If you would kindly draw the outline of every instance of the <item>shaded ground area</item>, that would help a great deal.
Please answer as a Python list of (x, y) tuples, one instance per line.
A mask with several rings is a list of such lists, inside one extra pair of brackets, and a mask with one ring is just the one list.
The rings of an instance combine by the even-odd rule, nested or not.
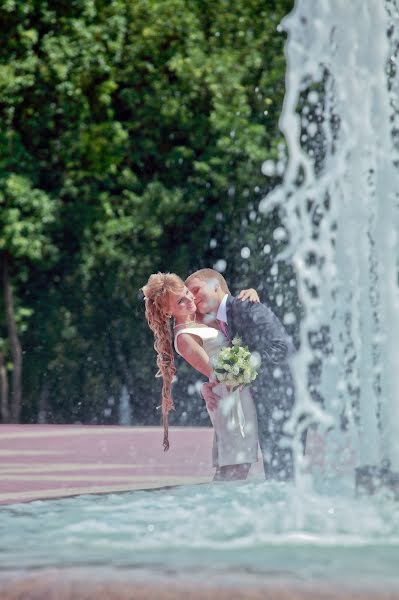
[(292, 582), (284, 578), (270, 577), (269, 581), (259, 580), (255, 578), (243, 578), (234, 582), (234, 576), (219, 580), (187, 576), (183, 578), (172, 574), (167, 577), (159, 577), (157, 572), (140, 576), (122, 571), (95, 571), (74, 569), (76, 570), (46, 570), (35, 574), (17, 573), (0, 574), (0, 600), (80, 600), (92, 598), (99, 600), (152, 600), (156, 598), (160, 600), (208, 600), (216, 598), (220, 600), (358, 600), (399, 600), (399, 593), (389, 589), (377, 590), (362, 588), (360, 583), (358, 589), (341, 585), (311, 585), (296, 581)]
[(165, 453), (162, 447), (162, 428), (137, 428), (133, 427), (54, 425), (1, 425), (0, 430), (0, 504), (6, 504), (90, 493), (102, 493), (208, 482), (213, 476), (214, 471), (211, 464), (211, 454), (213, 430), (208, 428), (170, 428), (171, 449)]

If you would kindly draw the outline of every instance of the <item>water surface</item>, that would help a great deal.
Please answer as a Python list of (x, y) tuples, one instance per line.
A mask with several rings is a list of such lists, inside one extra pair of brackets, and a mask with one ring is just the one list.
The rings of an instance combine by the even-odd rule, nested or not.
[(135, 569), (154, 569), (158, 572), (225, 574), (253, 574), (259, 577), (291, 579), (304, 582), (315, 581), (399, 586), (399, 505), (387, 497), (356, 498), (349, 486), (344, 492), (341, 486), (338, 494), (299, 490), (291, 486), (255, 480), (245, 483), (199, 485), (146, 492), (140, 491), (106, 495), (91, 495), (3, 507), (0, 511), (0, 562), (2, 570), (54, 567), (108, 566)]

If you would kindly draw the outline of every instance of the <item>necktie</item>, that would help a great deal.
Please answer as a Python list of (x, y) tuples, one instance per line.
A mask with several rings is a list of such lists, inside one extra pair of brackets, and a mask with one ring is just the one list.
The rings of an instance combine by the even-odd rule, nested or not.
[(228, 340), (229, 338), (228, 330), (227, 328), (227, 324), (223, 321), (219, 320), (219, 325), (220, 329), (223, 333)]

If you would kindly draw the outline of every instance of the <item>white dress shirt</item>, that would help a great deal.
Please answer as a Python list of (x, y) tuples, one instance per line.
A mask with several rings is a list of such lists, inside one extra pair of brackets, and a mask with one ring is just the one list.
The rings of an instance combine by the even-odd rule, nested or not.
[(226, 307), (228, 295), (229, 294), (225, 294), (220, 304), (217, 312), (216, 319), (223, 322), (227, 324), (227, 314)]
[[(217, 320), (222, 322), (226, 324), (227, 326), (227, 315), (226, 306), (228, 295), (229, 294), (225, 294), (219, 306), (216, 317)], [(199, 392), (202, 399), (204, 399), (204, 397), (202, 393), (202, 386), (208, 382), (204, 382), (201, 386)]]

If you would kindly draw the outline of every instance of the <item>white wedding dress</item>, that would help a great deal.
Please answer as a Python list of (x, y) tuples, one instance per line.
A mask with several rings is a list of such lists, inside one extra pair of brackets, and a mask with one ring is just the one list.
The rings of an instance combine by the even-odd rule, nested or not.
[[(213, 411), (208, 411), (215, 432), (213, 448), (213, 466), (215, 467), (258, 462), (258, 437), (256, 409), (248, 387), (233, 393), (229, 392), (225, 385), (219, 383), (213, 389), (222, 399), (218, 403), (218, 407)], [(221, 348), (229, 346), (229, 342), (222, 332), (212, 327), (204, 326), (184, 328), (175, 333), (174, 341), (176, 352), (180, 354), (178, 347), (178, 338), (182, 333), (191, 334), (200, 338), (205, 351), (211, 359), (217, 355)]]

